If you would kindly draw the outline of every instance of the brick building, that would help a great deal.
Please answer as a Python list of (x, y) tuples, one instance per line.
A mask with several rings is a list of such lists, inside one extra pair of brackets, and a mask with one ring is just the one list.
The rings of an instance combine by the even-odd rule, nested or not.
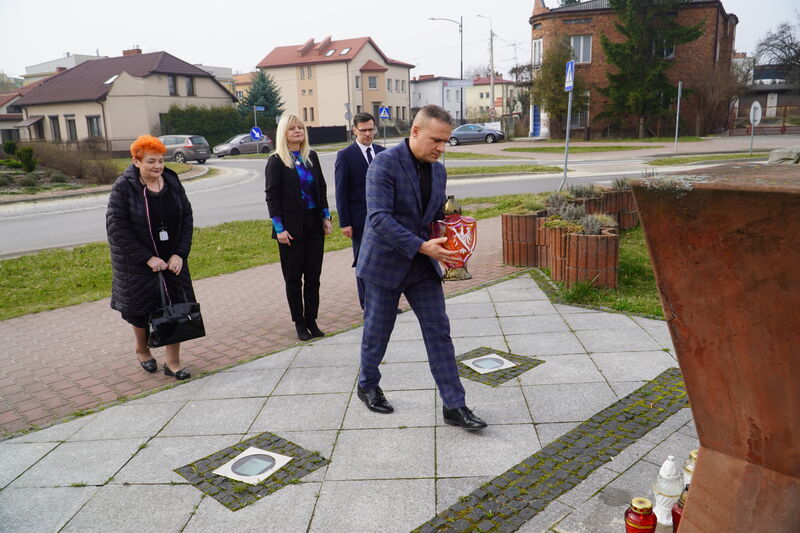
[[(689, 95), (681, 103), (682, 133), (697, 135), (724, 127), (727, 116), (727, 104), (711, 111), (701, 95), (714, 85), (716, 76), (730, 71), (734, 52), (735, 34), (738, 18), (734, 14), (726, 12), (720, 0), (686, 0), (676, 14), (678, 23), (687, 27), (704, 20), (703, 34), (696, 40), (664, 51), (665, 56), (674, 63), (666, 72), (667, 77), (676, 87), (680, 80)], [(607, 128), (607, 124), (595, 118), (608, 102), (597, 89), (608, 86), (607, 72), (612, 67), (607, 64), (600, 37), (604, 34), (612, 41), (620, 42), (623, 38), (613, 25), (618, 19), (606, 0), (593, 0), (551, 9), (546, 7), (544, 0), (534, 0), (533, 13), (529, 20), (532, 27), (532, 62), (534, 69), (541, 66), (542, 59), (559, 38), (569, 37), (576, 65), (576, 78), (582, 78), (589, 90), (589, 109), (582, 113), (573, 113), (572, 128), (589, 129), (593, 135), (602, 135)], [(534, 106), (532, 121), (536, 126), (532, 130), (533, 135), (547, 136), (547, 117)], [(648, 123), (649, 133), (655, 135), (667, 135), (674, 130), (674, 118), (667, 123)], [(636, 124), (629, 124), (633, 131)]]

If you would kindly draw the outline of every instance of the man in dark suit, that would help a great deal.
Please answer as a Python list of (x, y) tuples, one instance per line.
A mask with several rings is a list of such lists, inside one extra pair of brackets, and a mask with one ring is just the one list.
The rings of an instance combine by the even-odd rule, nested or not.
[[(374, 157), (386, 148), (373, 144), (376, 129), (374, 117), (370, 113), (360, 112), (353, 119), (353, 133), (356, 139), (352, 144), (338, 152), (335, 164), (335, 190), (339, 223), (343, 235), (352, 239), (354, 261), (353, 266), (357, 263), (367, 212), (365, 187), (367, 170)], [(362, 310), (364, 307), (364, 288), (363, 281), (356, 277), (359, 300)]]
[(443, 416), (446, 423), (472, 430), (484, 428), (487, 424), (466, 407), (464, 389), (460, 381), (444, 299), (439, 261), (446, 262), (458, 253), (444, 248), (446, 237), (430, 239), (429, 225), (434, 220), (443, 218), (442, 209), (446, 200), (446, 170), (437, 160), (444, 151), (452, 129), (452, 118), (442, 107), (431, 105), (422, 108), (415, 117), (409, 138), (378, 155), (369, 167), (366, 183), (367, 217), (355, 274), (364, 281), (365, 291), (364, 330), (361, 343), (361, 369), (358, 381), (357, 395), (371, 411), (388, 414), (394, 410), (379, 386), (381, 376), (379, 365), (383, 358), (396, 320), (396, 309), (401, 294), (405, 295), (420, 323), (431, 371), (443, 402)]

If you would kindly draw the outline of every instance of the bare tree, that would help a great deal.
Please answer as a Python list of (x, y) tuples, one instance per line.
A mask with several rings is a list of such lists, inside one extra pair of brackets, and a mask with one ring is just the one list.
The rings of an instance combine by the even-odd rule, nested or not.
[(695, 130), (695, 135), (701, 135), (705, 133), (715, 133), (727, 127), (730, 107), (735, 98), (744, 93), (746, 86), (747, 77), (742, 75), (737, 69), (733, 68), (726, 70), (718, 68), (706, 70), (701, 78), (696, 80), (691, 87), (691, 96), (697, 106)]
[(800, 85), (800, 12), (798, 12), (798, 21), (793, 25), (788, 22), (783, 22), (773, 31), (768, 32), (764, 38), (757, 44), (756, 54), (771, 64), (781, 65), (787, 68), (787, 82)]

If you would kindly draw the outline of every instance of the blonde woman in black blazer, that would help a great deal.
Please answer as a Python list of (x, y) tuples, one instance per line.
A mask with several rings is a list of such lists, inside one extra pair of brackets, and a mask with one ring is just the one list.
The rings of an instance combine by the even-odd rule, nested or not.
[(325, 336), (316, 323), (319, 306), (319, 289), (324, 247), (324, 236), (331, 233), (332, 227), (327, 200), (327, 188), (317, 154), (310, 149), (306, 127), (297, 115), (284, 113), (278, 123), (276, 135), (276, 148), (269, 158), (265, 169), (266, 183), (266, 200), (273, 227), (272, 237), (278, 241), (280, 259), (291, 317), (295, 325), (298, 338), (305, 341), (311, 338)]

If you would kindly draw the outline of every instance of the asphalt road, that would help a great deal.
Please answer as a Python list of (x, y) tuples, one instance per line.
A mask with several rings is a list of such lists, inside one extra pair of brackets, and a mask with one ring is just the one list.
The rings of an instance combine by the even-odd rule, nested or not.
[[(105, 216), (108, 194), (86, 196), (0, 205), (0, 258), (8, 258), (48, 248), (65, 247), (105, 240)], [(201, 227), (237, 220), (266, 219), (268, 215), (264, 195), (264, 159), (227, 159), (210, 159), (208, 165), (220, 169), (219, 174), (210, 178), (188, 181), (185, 185), (193, 207), (195, 225)], [(499, 176), (476, 178), (451, 178), (448, 183), (448, 193), (460, 198), (555, 190), (561, 182), (561, 174), (537, 175)], [(620, 158), (603, 160), (576, 158), (570, 161), (570, 183), (582, 181), (607, 181), (616, 176), (625, 175), (638, 176), (643, 169), (642, 158)], [(320, 153), (320, 158), (328, 186), (328, 204), (335, 210), (334, 172), (335, 152)], [(530, 159), (512, 160), (446, 161), (446, 166), (490, 166), (515, 163), (532, 163)], [(563, 158), (536, 159), (537, 164), (563, 165)]]

